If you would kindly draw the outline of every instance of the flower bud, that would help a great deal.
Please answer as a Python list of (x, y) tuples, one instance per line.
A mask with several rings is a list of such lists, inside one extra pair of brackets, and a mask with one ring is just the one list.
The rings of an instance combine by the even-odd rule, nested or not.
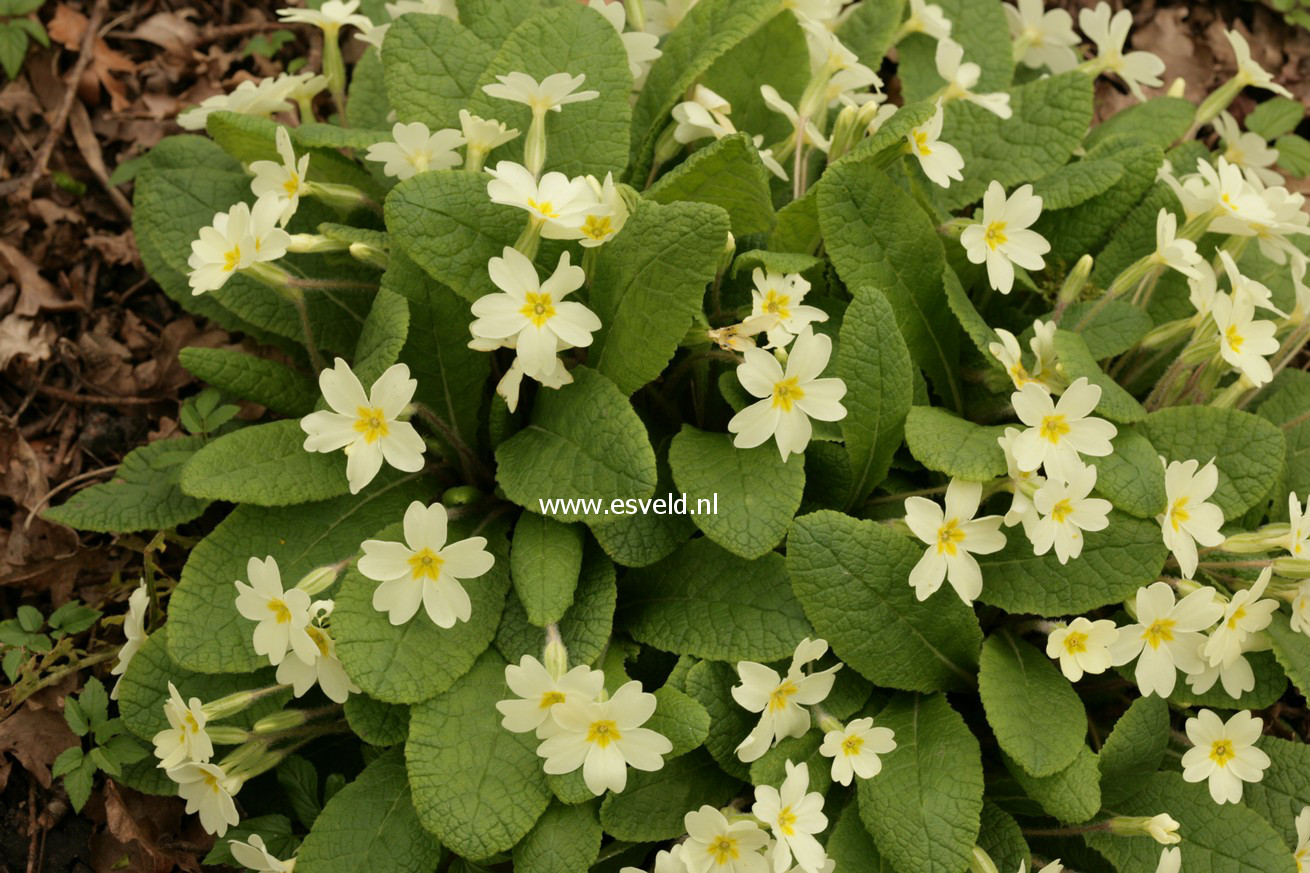
[(214, 745), (238, 745), (247, 741), (250, 737), (250, 732), (238, 727), (225, 725), (206, 725), (206, 733)]
[(251, 691), (239, 691), (213, 701), (203, 704), (202, 710), (208, 721), (217, 721), (242, 711), (249, 707), (257, 698), (256, 694)]
[(1273, 562), (1273, 574), (1289, 579), (1300, 580), (1310, 579), (1310, 559), (1300, 559), (1288, 557), (1278, 557)]
[(969, 860), (968, 873), (999, 873), (997, 866), (986, 851), (979, 846), (974, 846)]
[(305, 592), (312, 597), (326, 590), (334, 584), (343, 568), (339, 563), (314, 569), (307, 574), (297, 583), (296, 588)]
[(333, 207), (344, 211), (348, 211), (368, 203), (369, 199), (365, 193), (356, 187), (345, 184), (320, 182), (306, 182), (307, 194), (316, 198)]
[(351, 256), (363, 263), (385, 270), (389, 262), (389, 257), (386, 251), (377, 247), (361, 242), (354, 242), (349, 245), (348, 250)]
[(677, 155), (683, 149), (683, 144), (677, 141), (674, 135), (677, 126), (675, 122), (670, 122), (659, 135), (656, 142), (653, 162), (657, 166), (667, 162)]
[(1067, 276), (1058, 295), (1058, 302), (1068, 304), (1078, 300), (1093, 268), (1094, 260), (1090, 254), (1084, 254), (1078, 261)]
[(252, 729), (253, 733), (259, 735), (277, 733), (293, 729), (302, 725), (308, 721), (308, 714), (306, 710), (300, 709), (287, 709), (272, 714), (261, 719), (255, 723)]
[(1259, 554), (1283, 548), (1290, 528), (1286, 522), (1264, 526), (1255, 531), (1236, 534), (1228, 537), (1219, 547), (1222, 551), (1234, 554)]
[(469, 505), (477, 502), (483, 498), (483, 492), (474, 486), (468, 485), (451, 487), (442, 494), (441, 503), (447, 506), (456, 506)]
[(859, 108), (852, 106), (844, 106), (840, 111), (835, 120), (828, 153), (828, 163), (832, 162), (847, 152), (864, 129), (859, 123)]
[(543, 664), (550, 675), (557, 680), (564, 676), (568, 672), (569, 666), (568, 653), (560, 635), (557, 626), (552, 624), (547, 629), (547, 641), (543, 653)]
[(728, 232), (724, 246), (719, 258), (717, 272), (721, 274), (726, 271), (731, 264), (736, 254), (736, 241), (734, 235), (730, 232)]
[(1154, 816), (1115, 816), (1108, 821), (1108, 830), (1114, 834), (1124, 836), (1150, 836), (1162, 845), (1178, 844), (1182, 838), (1177, 834), (1180, 824), (1165, 812)]
[(339, 251), (345, 250), (348, 244), (343, 241), (331, 239), (321, 234), (298, 233), (291, 234), (287, 249), (290, 253), (317, 253)]

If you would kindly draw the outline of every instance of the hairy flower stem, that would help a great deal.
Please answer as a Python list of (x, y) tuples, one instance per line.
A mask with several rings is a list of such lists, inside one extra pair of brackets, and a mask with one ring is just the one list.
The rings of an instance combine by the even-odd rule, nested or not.
[(468, 482), (480, 482), (487, 483), (494, 482), (494, 478), (454, 428), (426, 405), (415, 402), (412, 406), (418, 416), (442, 438), (448, 446), (454, 449), (458, 456), (463, 474)]

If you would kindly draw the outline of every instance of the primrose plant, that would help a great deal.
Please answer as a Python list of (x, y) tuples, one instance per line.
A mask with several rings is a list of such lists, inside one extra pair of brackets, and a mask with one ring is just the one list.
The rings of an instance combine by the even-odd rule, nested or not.
[[(643, 0), (499, 4), (485, 0), (406, 0), (381, 6), (331, 0), (281, 17), (321, 30), (323, 68), (244, 84), (178, 116), (188, 134), (161, 141), (136, 180), (135, 234), (149, 272), (179, 305), (247, 338), (247, 350), (185, 348), (180, 362), (210, 387), (190, 408), (190, 435), (136, 449), (112, 482), (88, 488), (46, 514), (73, 527), (117, 533), (185, 527), (186, 568), (132, 595), (114, 693), (124, 730), (155, 747), (154, 759), (86, 758), (129, 786), (180, 797), (218, 841), (209, 860), (266, 871), (605, 870), (705, 873), (1231, 870), (1288, 873), (1310, 854), (1310, 753), (1289, 717), (1310, 685), (1310, 379), (1303, 368), (1310, 331), (1310, 212), (1286, 182), (1303, 112), (1231, 31), (1233, 78), (1196, 106), (1153, 54), (1129, 49), (1130, 14), (1103, 3), (1074, 17), (1035, 0)], [(1096, 125), (1095, 80), (1138, 101)], [(40, 652), (37, 618), (22, 619), (5, 644)], [(1268, 99), (1240, 122), (1233, 101), (1243, 91)]]

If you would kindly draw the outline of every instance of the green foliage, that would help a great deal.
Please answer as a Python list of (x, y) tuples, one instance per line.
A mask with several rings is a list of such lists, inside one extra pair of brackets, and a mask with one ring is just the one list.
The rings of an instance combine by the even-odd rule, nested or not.
[(87, 750), (80, 742), (62, 751), (51, 765), (51, 776), (62, 778), (74, 810), (80, 812), (88, 800), (96, 771), (102, 771), (109, 777), (118, 777), (123, 767), (141, 760), (149, 754), (131, 735), (124, 733), (123, 719), (110, 717), (108, 713), (109, 697), (102, 683), (94, 677), (89, 679), (79, 695), (66, 697), (64, 705), (64, 719), (75, 736), (91, 741)]
[(771, 231), (773, 224), (773, 209), (769, 189), (769, 174), (748, 137), (743, 134), (733, 134), (695, 152), (683, 163), (665, 175), (645, 193), (657, 203), (668, 204), (680, 201), (703, 202), (721, 207), (729, 213), (732, 232), (737, 235)]
[[(979, 688), (985, 713), (1002, 749), (1030, 774), (1037, 777), (1049, 776), (1070, 765), (1085, 747), (1086, 715), (1080, 700), (1068, 682), (1044, 654), (1025, 642), (1007, 634), (990, 636), (983, 647), (980, 663)], [(1042, 718), (1035, 722), (1032, 713), (1042, 712)]]
[(220, 500), (259, 506), (285, 506), (336, 497), (347, 493), (348, 485), (345, 473), (345, 458), (339, 454), (312, 453), (304, 450), (305, 433), (297, 420), (283, 420), (240, 429), (209, 442), (186, 461), (181, 471), (180, 486), (185, 494), (204, 501)]
[(187, 347), (179, 352), (179, 362), (197, 378), (218, 388), (227, 395), (264, 406), (277, 413), (290, 416), (304, 415), (312, 411), (318, 396), (317, 386), (301, 373), (275, 361), (231, 350), (196, 347)]
[(559, 621), (574, 601), (574, 593), (582, 566), (584, 541), (582, 528), (577, 525), (565, 525), (548, 517), (526, 512), (520, 516), (514, 531), (514, 550), (511, 556), (511, 578), (519, 601), (532, 625), (543, 627)]

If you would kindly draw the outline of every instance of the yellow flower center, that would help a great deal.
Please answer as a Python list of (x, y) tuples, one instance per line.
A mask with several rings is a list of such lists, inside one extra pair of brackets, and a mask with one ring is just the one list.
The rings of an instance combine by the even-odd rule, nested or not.
[(1163, 644), (1174, 640), (1173, 629), (1176, 625), (1176, 621), (1169, 619), (1158, 619), (1144, 629), (1142, 636), (1146, 643), (1153, 649), (1158, 649)]
[(1230, 325), (1225, 332), (1225, 339), (1230, 348), (1236, 353), (1240, 353), (1245, 339), (1238, 331), (1236, 325)]
[(766, 313), (777, 315), (781, 319), (788, 319), (790, 316), (790, 311), (788, 307), (790, 299), (788, 295), (780, 295), (775, 289), (770, 289), (766, 295), (763, 308)]
[(584, 235), (594, 240), (603, 240), (615, 232), (612, 221), (610, 216), (598, 216), (588, 214), (580, 229)]
[(609, 720), (598, 720), (590, 724), (585, 741), (595, 744), (604, 750), (612, 742), (616, 742), (623, 739), (615, 721)]
[(312, 625), (306, 627), (306, 631), (318, 649), (321, 657), (329, 657), (329, 640), (326, 634), (320, 629)]
[(566, 696), (561, 692), (557, 690), (552, 690), (542, 693), (539, 705), (539, 709), (547, 709), (556, 704), (566, 702)]
[(1062, 524), (1066, 519), (1074, 511), (1070, 500), (1066, 498), (1059, 501), (1053, 506), (1050, 514), (1053, 520)]
[(298, 193), (300, 185), (300, 180), (297, 173), (291, 172), (284, 183), (283, 187), (289, 197), (295, 197)]
[(1296, 862), (1298, 873), (1305, 873), (1306, 869), (1305, 865), (1310, 857), (1310, 847), (1306, 847), (1298, 850), (1295, 854), (1294, 858)]
[(526, 202), (530, 209), (536, 212), (542, 217), (550, 219), (555, 219), (559, 217), (559, 213), (555, 209), (551, 201), (538, 201), (532, 198), (528, 198)]
[(1064, 648), (1068, 654), (1073, 655), (1084, 653), (1089, 649), (1087, 645), (1088, 637), (1086, 633), (1079, 631), (1070, 631), (1066, 636), (1063, 643)]
[(1226, 623), (1227, 627), (1231, 630), (1235, 630), (1239, 621), (1247, 615), (1247, 612), (1244, 606), (1239, 606), (1228, 619)]
[(242, 257), (240, 245), (238, 244), (224, 254), (224, 262), (223, 271), (230, 272), (236, 269)]
[(773, 391), (772, 407), (777, 408), (781, 407), (784, 412), (791, 412), (794, 404), (804, 397), (804, 392), (799, 386), (799, 381), (797, 377), (791, 377), (775, 383)]
[(1226, 767), (1227, 763), (1235, 757), (1235, 750), (1232, 741), (1226, 738), (1213, 742), (1209, 757), (1220, 767)]
[(1053, 444), (1058, 444), (1061, 437), (1070, 433), (1070, 428), (1066, 416), (1061, 414), (1043, 416), (1039, 429), (1040, 436)]
[(269, 600), (267, 604), (269, 611), (273, 613), (277, 624), (286, 624), (290, 622), (292, 617), (291, 612), (283, 600), (276, 598)]
[(1176, 500), (1169, 509), (1169, 519), (1172, 527), (1175, 532), (1179, 531), (1180, 525), (1190, 519), (1190, 514), (1186, 508), (1189, 498), (1185, 496)]
[(916, 130), (912, 132), (913, 143), (920, 156), (926, 157), (932, 155), (932, 150), (928, 146), (928, 135), (924, 132)]
[(940, 527), (937, 532), (936, 548), (938, 554), (944, 553), (953, 557), (958, 554), (958, 544), (966, 540), (966, 534), (959, 525), (958, 519), (952, 518)]
[(411, 556), (408, 560), (414, 580), (427, 578), (435, 582), (439, 579), (440, 569), (444, 562), (440, 556), (432, 552), (429, 548), (425, 547)]
[(864, 737), (853, 735), (845, 738), (841, 744), (842, 750), (844, 755), (849, 756), (858, 755), (864, 743)]
[(200, 726), (194, 714), (190, 711), (186, 711), (183, 716), (183, 720), (186, 730), (192, 733), (199, 733), (200, 730)]
[(530, 321), (536, 328), (541, 328), (552, 318), (557, 314), (550, 294), (528, 292), (525, 296), (527, 302), (520, 308), (520, 313)]
[(795, 683), (788, 679), (784, 681), (771, 692), (769, 699), (769, 707), (770, 711), (777, 711), (783, 709), (787, 706), (789, 699), (796, 694), (799, 690)]
[(707, 852), (717, 866), (725, 866), (739, 857), (738, 840), (726, 834), (721, 834), (707, 848)]
[(357, 419), (354, 423), (354, 430), (364, 435), (365, 443), (370, 444), (389, 435), (389, 428), (384, 411), (380, 408), (357, 407)]
[(216, 794), (220, 793), (221, 787), (216, 777), (207, 771), (202, 771), (202, 780), (205, 785), (212, 793)]
[(789, 806), (781, 809), (778, 815), (777, 823), (779, 831), (785, 836), (792, 836), (795, 832), (794, 825), (796, 821), (796, 816)]
[(992, 222), (987, 226), (985, 234), (985, 240), (988, 247), (994, 251), (1009, 240), (1004, 231), (1008, 223), (1002, 222)]

